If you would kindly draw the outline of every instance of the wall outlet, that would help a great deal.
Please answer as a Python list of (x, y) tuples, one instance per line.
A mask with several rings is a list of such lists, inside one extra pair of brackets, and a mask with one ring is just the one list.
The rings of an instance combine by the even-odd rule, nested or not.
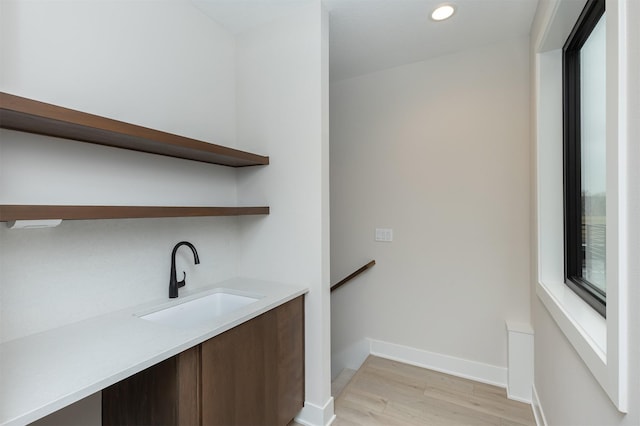
[(382, 228), (376, 228), (375, 233), (375, 241), (384, 242), (391, 242), (393, 239), (393, 231), (392, 229)]

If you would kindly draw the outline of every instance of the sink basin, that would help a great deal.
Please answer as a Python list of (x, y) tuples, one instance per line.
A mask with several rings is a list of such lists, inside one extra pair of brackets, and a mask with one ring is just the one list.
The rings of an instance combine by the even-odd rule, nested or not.
[(140, 316), (141, 319), (180, 328), (189, 328), (201, 326), (219, 317), (230, 313), (250, 304), (258, 301), (261, 297), (252, 297), (234, 294), (220, 291), (167, 308)]

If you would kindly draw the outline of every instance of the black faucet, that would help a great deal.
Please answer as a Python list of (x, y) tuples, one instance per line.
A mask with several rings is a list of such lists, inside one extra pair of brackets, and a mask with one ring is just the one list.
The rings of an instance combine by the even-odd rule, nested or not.
[(175, 245), (172, 252), (171, 259), (170, 281), (169, 286), (169, 298), (178, 298), (178, 288), (185, 286), (186, 272), (183, 271), (183, 280), (177, 281), (176, 273), (175, 260), (177, 250), (180, 246), (185, 245), (189, 247), (193, 253), (194, 257), (194, 264), (199, 264), (200, 263), (198, 254), (196, 248), (190, 243), (186, 241), (182, 241)]

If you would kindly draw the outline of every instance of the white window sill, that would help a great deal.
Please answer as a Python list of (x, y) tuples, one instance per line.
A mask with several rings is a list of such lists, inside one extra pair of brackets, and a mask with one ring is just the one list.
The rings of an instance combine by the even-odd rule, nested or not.
[(607, 327), (606, 320), (562, 282), (549, 282), (543, 283), (538, 282), (536, 288), (537, 295), (575, 349), (596, 378), (601, 383), (607, 383), (607, 359), (606, 355), (607, 341)]

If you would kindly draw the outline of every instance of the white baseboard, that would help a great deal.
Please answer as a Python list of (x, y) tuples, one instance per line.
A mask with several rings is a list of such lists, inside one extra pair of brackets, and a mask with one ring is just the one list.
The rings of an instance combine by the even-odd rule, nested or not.
[(329, 426), (335, 420), (334, 407), (334, 400), (331, 396), (323, 406), (319, 406), (306, 401), (303, 408), (295, 418), (296, 422), (306, 426)]
[(346, 368), (357, 371), (370, 353), (370, 343), (369, 339), (362, 339), (334, 355), (332, 355), (331, 364), (332, 381)]
[(507, 397), (510, 399), (531, 404), (533, 380), (534, 360), (534, 331), (530, 324), (526, 323), (518, 323), (511, 321), (506, 321), (507, 335), (508, 382), (507, 387)]
[(524, 403), (531, 405), (532, 403), (531, 399), (529, 399), (511, 394), (509, 391), (509, 387), (507, 385), (507, 397), (508, 399)]
[(507, 387), (507, 368), (495, 366), (418, 349), (377, 340), (370, 339), (370, 354), (389, 359), (437, 371), (452, 375), (477, 381), (505, 388)]
[(547, 422), (541, 405), (535, 385), (533, 385), (532, 390), (532, 407), (535, 420), (537, 426), (547, 426)]

